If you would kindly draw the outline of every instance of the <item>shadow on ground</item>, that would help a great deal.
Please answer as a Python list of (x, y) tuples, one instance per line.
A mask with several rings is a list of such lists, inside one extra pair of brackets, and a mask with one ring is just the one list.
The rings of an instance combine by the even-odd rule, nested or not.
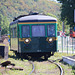
[(38, 55), (30, 56), (32, 55), (24, 54), (18, 54), (17, 52), (13, 52), (16, 54), (14, 55), (9, 55), (9, 58), (12, 58), (16, 60), (17, 59), (21, 59), (23, 62), (23, 58), (24, 59), (31, 61), (37, 61), (42, 62), (43, 61), (47, 61), (48, 57), (46, 60), (43, 55), (42, 57), (41, 55), (41, 57)]

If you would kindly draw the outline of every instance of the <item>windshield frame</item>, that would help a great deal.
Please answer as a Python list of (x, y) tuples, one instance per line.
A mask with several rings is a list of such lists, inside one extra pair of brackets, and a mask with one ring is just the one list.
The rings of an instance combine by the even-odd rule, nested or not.
[[(21, 33), (22, 32), (22, 38), (29, 38), (30, 37), (30, 26), (29, 25), (22, 25), (21, 28), (22, 29)], [(26, 32), (28, 32), (28, 35), (26, 35), (25, 36), (23, 35), (23, 28), (24, 28), (24, 26), (28, 27), (29, 29)], [(24, 31), (25, 32), (25, 31)], [(29, 31), (29, 32), (28, 31)]]
[[(47, 36), (50, 37), (55, 37), (56, 35), (56, 31), (55, 33), (56, 28), (55, 30), (55, 26), (54, 24), (47, 24)], [(48, 34), (49, 30), (48, 32), (48, 26), (52, 26), (50, 27), (54, 26), (53, 29), (54, 27), (54, 35), (52, 35)]]
[[(37, 25), (32, 25), (32, 31), (31, 29), (32, 33), (32, 37), (44, 37), (46, 36), (45, 25), (43, 24), (39, 25), (41, 24), (35, 24)], [(39, 28), (41, 26), (45, 28), (42, 29), (42, 33), (44, 31), (43, 35), (41, 36), (41, 34), (39, 35), (37, 35), (38, 32), (39, 34), (39, 30), (37, 33), (36, 32), (34, 33), (33, 28), (34, 27), (38, 28), (37, 27)], [(35, 33), (37, 34), (35, 35), (34, 36)]]

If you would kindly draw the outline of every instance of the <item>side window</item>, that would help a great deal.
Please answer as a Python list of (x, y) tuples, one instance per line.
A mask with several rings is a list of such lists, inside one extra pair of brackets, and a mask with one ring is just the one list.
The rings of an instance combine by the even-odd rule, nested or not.
[(55, 35), (55, 25), (47, 25), (47, 31), (49, 38), (50, 36), (54, 37)]
[(15, 26), (14, 31), (14, 36), (16, 39), (17, 35), (17, 28)]
[(30, 37), (30, 28), (27, 24), (27, 26), (25, 25), (23, 26), (22, 27), (22, 37)]
[(11, 36), (12, 38), (16, 38), (17, 36), (17, 28), (15, 27), (13, 28), (11, 28)]
[(10, 35), (12, 39), (13, 35), (13, 29), (11, 27), (11, 35)]

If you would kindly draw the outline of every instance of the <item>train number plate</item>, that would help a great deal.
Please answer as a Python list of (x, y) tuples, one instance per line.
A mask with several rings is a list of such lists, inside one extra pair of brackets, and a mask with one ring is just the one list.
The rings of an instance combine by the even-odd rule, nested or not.
[(37, 52), (41, 52), (41, 50), (37, 50)]

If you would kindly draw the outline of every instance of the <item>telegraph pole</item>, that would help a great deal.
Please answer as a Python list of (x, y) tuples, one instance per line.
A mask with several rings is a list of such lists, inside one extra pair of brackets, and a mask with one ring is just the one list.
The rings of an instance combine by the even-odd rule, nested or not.
[(62, 24), (62, 30), (64, 34), (64, 20)]
[(74, 10), (74, 24), (75, 22), (75, 8)]
[[(72, 49), (72, 53), (74, 53), (75, 47), (75, 39), (73, 37), (72, 40), (72, 46), (73, 44)], [(74, 32), (75, 30), (75, 8), (74, 10)]]
[[(62, 33), (64, 33), (64, 22), (62, 22)], [(63, 51), (63, 45), (64, 41), (63, 43), (63, 37), (65, 36), (62, 36), (62, 53)]]
[(0, 39), (1, 37), (1, 23), (0, 25)]
[[(75, 23), (75, 8), (74, 10), (74, 25)], [(75, 24), (74, 26), (74, 32), (75, 30)]]

